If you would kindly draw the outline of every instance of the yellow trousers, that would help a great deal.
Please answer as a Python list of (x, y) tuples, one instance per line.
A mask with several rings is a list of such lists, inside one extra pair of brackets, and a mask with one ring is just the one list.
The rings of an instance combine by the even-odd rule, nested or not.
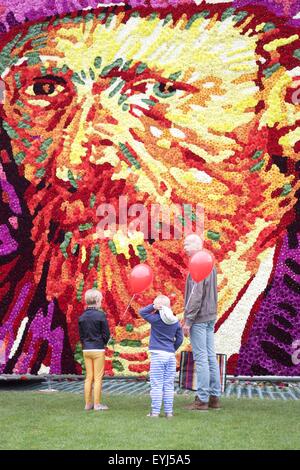
[(84, 351), (83, 353), (85, 364), (86, 372), (86, 376), (84, 388), (85, 400), (86, 405), (92, 405), (92, 386), (94, 382), (94, 405), (97, 405), (101, 403), (102, 383), (104, 372), (105, 356), (105, 352), (88, 351)]

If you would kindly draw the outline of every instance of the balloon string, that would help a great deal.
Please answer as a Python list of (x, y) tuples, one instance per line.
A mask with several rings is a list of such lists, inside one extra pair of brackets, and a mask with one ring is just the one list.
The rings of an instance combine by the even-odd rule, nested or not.
[(130, 300), (124, 313), (124, 315), (125, 315), (129, 308), (132, 301), (136, 294), (133, 294), (132, 298)]
[(186, 306), (185, 304), (185, 309), (187, 309), (188, 305), (193, 294), (194, 289), (196, 285), (196, 283), (194, 283), (191, 293), (189, 297)]

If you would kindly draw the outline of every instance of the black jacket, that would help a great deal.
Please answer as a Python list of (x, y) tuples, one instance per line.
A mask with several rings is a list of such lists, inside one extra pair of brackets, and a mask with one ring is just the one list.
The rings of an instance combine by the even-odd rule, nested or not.
[(110, 338), (110, 333), (108, 323), (104, 312), (93, 307), (88, 307), (79, 318), (79, 330), (80, 338), (82, 345), (82, 349), (88, 350), (89, 349), (104, 349)]

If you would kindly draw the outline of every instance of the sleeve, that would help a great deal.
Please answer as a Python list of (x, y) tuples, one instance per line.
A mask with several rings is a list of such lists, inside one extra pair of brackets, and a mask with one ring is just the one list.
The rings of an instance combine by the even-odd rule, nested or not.
[(176, 332), (175, 338), (175, 342), (174, 347), (176, 352), (181, 345), (182, 345), (183, 341), (183, 333), (181, 325), (179, 324), (178, 328)]
[(83, 327), (81, 322), (79, 320), (78, 326), (79, 324), (79, 332), (80, 342), (83, 343), (83, 332), (84, 334), (83, 329)]
[(185, 312), (184, 316), (185, 324), (190, 327), (193, 323), (193, 322), (201, 308), (203, 296), (203, 288), (204, 284), (202, 280), (201, 282), (197, 283), (194, 283), (192, 292), (190, 295), (190, 299), (185, 299), (188, 304), (186, 308), (185, 306)]
[(158, 317), (159, 316), (153, 315), (153, 313), (155, 310), (153, 304), (151, 304), (139, 310), (139, 314), (147, 321), (150, 323), (154, 323), (157, 321)]
[(103, 324), (102, 336), (105, 346), (106, 346), (110, 338), (110, 332), (108, 322), (106, 318), (107, 317), (104, 317)]

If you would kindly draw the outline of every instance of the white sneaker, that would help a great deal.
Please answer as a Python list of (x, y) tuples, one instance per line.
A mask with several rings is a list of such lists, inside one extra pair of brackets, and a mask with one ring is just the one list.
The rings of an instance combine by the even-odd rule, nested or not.
[(110, 409), (108, 408), (109, 407), (103, 404), (98, 404), (100, 405), (95, 405), (94, 408), (94, 410), (98, 411), (102, 411)]
[(158, 413), (154, 413), (150, 412), (151, 413), (147, 414), (147, 417), (155, 418), (159, 418), (160, 415)]

